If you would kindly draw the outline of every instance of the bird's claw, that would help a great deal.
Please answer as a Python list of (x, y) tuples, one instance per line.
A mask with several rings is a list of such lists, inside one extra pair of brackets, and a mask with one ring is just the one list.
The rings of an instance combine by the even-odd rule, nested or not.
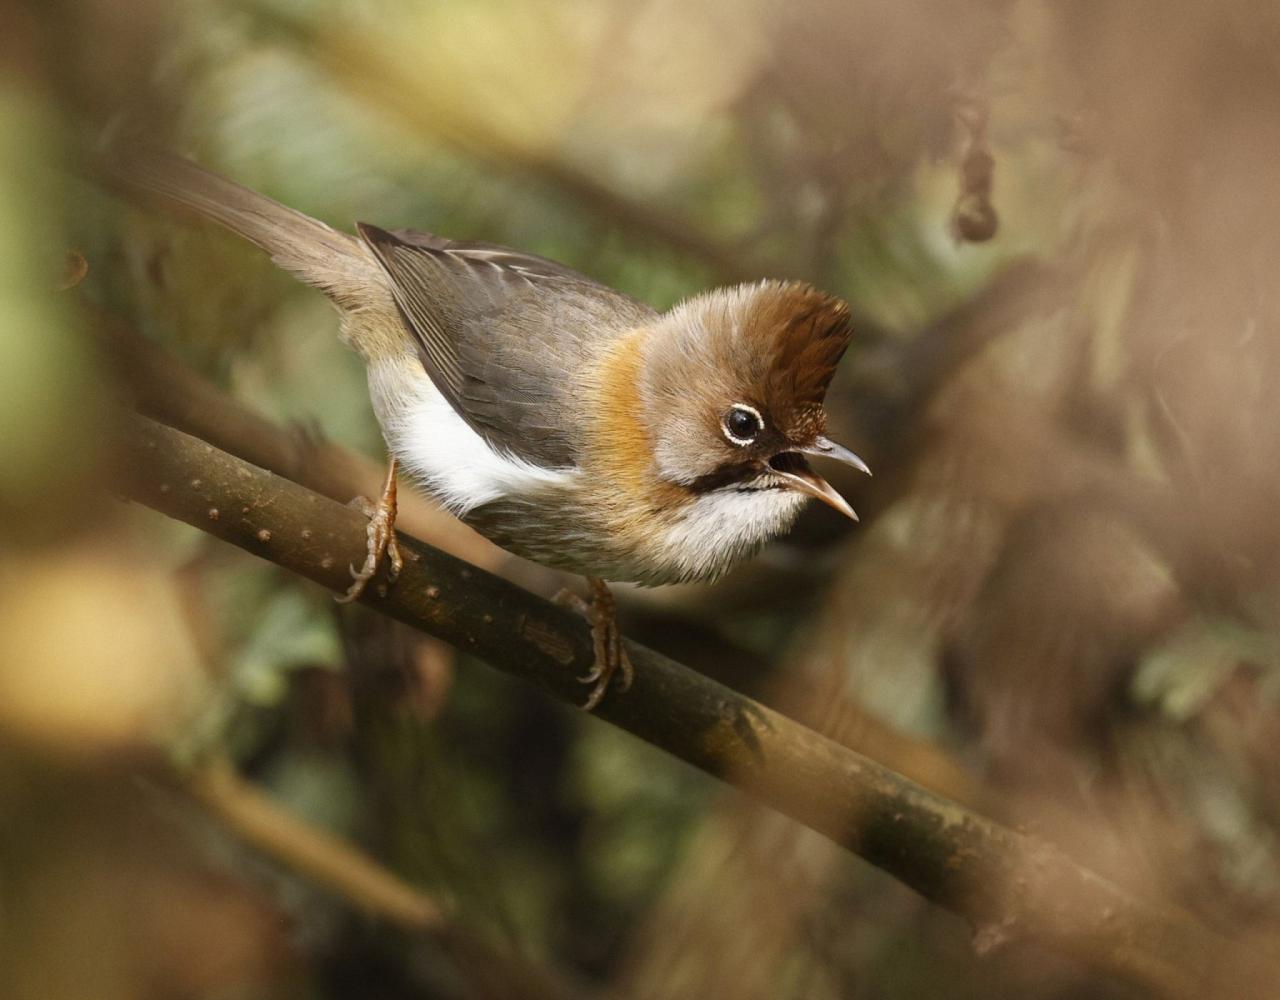
[(592, 668), (578, 679), (580, 683), (594, 686), (582, 708), (589, 713), (599, 705), (612, 683), (620, 693), (630, 688), (634, 678), (634, 669), (617, 624), (615, 601), (603, 580), (588, 578), (593, 594), (593, 600), (589, 601), (570, 591), (562, 591), (556, 598), (556, 602), (569, 607), (583, 616), (591, 625), (594, 661)]
[(335, 599), (340, 603), (349, 603), (358, 599), (376, 574), (385, 557), (388, 562), (388, 581), (393, 582), (398, 578), (404, 563), (395, 534), (395, 521), (397, 509), (395, 479), (398, 464), (393, 459), (382, 495), (376, 504), (363, 496), (352, 499), (351, 504), (368, 518), (366, 558), (358, 570), (353, 564), (349, 568), (354, 581), (344, 594)]

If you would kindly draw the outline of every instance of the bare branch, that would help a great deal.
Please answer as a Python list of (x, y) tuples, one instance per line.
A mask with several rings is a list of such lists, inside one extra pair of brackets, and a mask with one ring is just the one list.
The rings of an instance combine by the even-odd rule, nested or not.
[(477, 1000), (504, 1000), (517, 995), (534, 1000), (576, 1000), (593, 995), (582, 986), (510, 950), (496, 948), (462, 922), (453, 918), (434, 899), (407, 883), (353, 845), (290, 814), (234, 771), (228, 761), (218, 760), (204, 766), (187, 777), (183, 787), (217, 819), (244, 842), (298, 874), (334, 892), (359, 909), (411, 935), (423, 935), (436, 941), (453, 959)]
[(306, 877), (334, 891), (363, 910), (410, 931), (438, 931), (445, 918), (435, 902), (344, 841), (289, 814), (238, 775), (227, 761), (216, 761), (197, 770), (187, 782), (187, 788), (208, 809), (243, 840)]
[[(1179, 910), (1141, 901), (1050, 847), (974, 814), (781, 715), (641, 646), (629, 645), (638, 674), (630, 692), (606, 696), (598, 716), (739, 787), (881, 868), (934, 902), (968, 919), (985, 949), (1018, 939), (1040, 942), (1171, 997), (1262, 996), (1278, 978), (1271, 960), (1242, 950)], [(365, 550), (365, 521), (358, 513), (175, 430), (135, 416), (123, 447), (131, 472), (123, 489), (133, 498), (339, 592), (349, 583), (347, 564)], [(584, 695), (577, 678), (591, 664), (591, 643), (585, 621), (501, 579), (412, 539), (401, 540), (408, 561), (398, 583), (384, 593), (369, 592), (365, 602), (576, 705)]]

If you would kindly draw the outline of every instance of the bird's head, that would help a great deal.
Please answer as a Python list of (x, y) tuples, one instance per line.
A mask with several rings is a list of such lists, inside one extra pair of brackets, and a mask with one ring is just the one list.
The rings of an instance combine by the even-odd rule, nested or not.
[[(809, 456), (826, 457), (870, 472), (859, 456), (826, 438), (825, 394), (851, 336), (848, 305), (803, 283), (770, 281), (716, 290), (686, 301), (667, 313), (646, 344), (639, 389), (659, 477), (700, 494), (766, 494), (815, 497), (856, 520), (849, 504), (808, 464)], [(800, 504), (788, 501), (793, 512)]]

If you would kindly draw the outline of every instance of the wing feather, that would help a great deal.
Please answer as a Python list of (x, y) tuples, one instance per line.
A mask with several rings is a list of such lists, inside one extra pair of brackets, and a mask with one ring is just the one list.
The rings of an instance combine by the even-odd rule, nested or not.
[(431, 234), (400, 230), (393, 233), (362, 223), (357, 228), (388, 276), (403, 321), (415, 339), (425, 371), (450, 405), (492, 447), (548, 469), (578, 465), (581, 411), (574, 374), (580, 372), (601, 339), (613, 337), (655, 318), (655, 311), (554, 261), (491, 244), (454, 242)]

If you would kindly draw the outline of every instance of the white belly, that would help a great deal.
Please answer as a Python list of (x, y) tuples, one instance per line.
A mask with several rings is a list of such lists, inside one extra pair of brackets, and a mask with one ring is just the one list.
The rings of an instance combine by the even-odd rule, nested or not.
[(436, 388), (415, 357), (373, 361), (367, 372), (374, 408), (391, 452), (399, 459), (406, 472), (458, 517), (477, 507), (503, 498), (523, 497), (546, 490), (556, 491), (572, 485), (577, 469), (547, 469), (494, 449), (462, 419)]

